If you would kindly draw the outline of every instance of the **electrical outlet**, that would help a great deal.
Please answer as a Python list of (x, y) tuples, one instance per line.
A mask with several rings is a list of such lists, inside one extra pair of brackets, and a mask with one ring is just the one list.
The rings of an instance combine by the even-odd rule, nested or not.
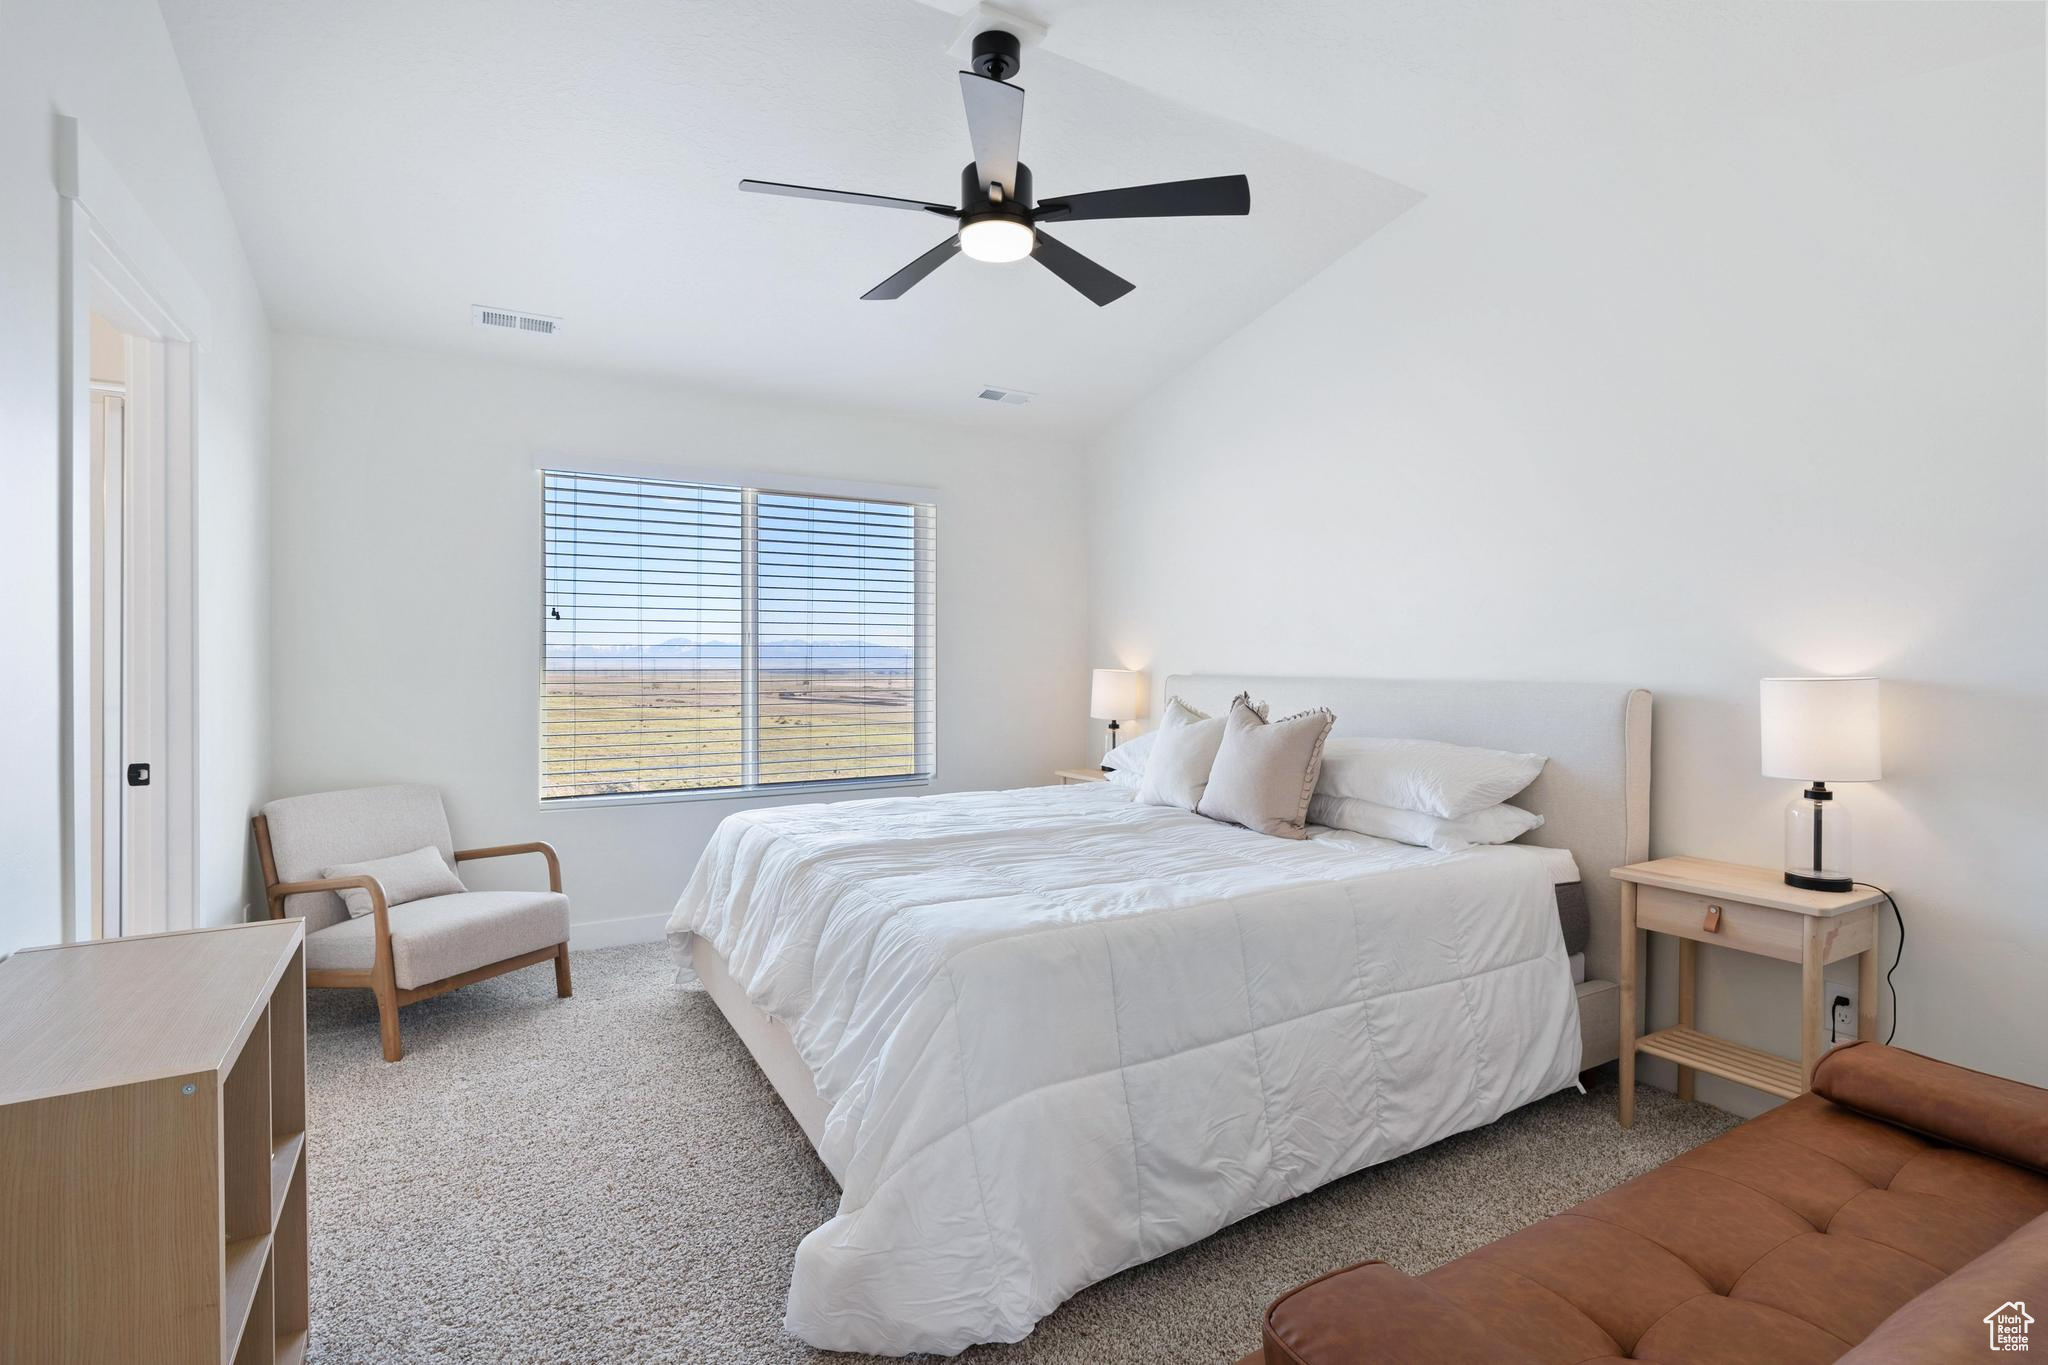
[(1838, 1043), (1856, 1040), (1858, 1035), (1856, 1000), (1856, 987), (1851, 984), (1830, 981), (1824, 983), (1824, 993), (1830, 1004), (1831, 1016), (1831, 1042)]

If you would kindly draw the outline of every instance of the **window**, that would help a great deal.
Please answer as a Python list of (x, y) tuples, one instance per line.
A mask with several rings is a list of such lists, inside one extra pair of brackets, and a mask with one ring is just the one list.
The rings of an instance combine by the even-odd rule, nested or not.
[(540, 787), (543, 800), (629, 795), (799, 789), (817, 784), (928, 779), (933, 769), (932, 507), (927, 504), (577, 472), (543, 472), (544, 614)]

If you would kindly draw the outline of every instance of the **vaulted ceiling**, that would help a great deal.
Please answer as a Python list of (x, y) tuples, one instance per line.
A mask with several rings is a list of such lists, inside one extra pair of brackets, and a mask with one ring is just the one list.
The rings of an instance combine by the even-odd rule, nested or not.
[[(948, 235), (946, 223), (926, 215), (737, 193), (744, 176), (954, 203), (970, 152), (950, 42), (958, 22), (913, 0), (791, 0), (785, 3), (351, 0), (342, 6), (249, 0), (163, 0), (179, 55), (276, 328), (674, 376), (725, 387), (1060, 430), (1102, 421), (1272, 304), (1414, 201), (1413, 193), (1363, 169), (1141, 91), (1123, 81), (1045, 53), (1026, 53), (1024, 154), (1040, 195), (1244, 171), (1254, 187), (1251, 217), (1072, 223), (1060, 239), (1136, 283), (1133, 294), (1099, 310), (1033, 262), (992, 266), (957, 258), (898, 302), (865, 302), (860, 294)], [(563, 316), (564, 330), (552, 339), (487, 332), (470, 323), (472, 303)], [(995, 407), (975, 397), (984, 384), (1036, 392), (1029, 408)]]
[[(743, 176), (950, 202), (970, 154), (950, 47), (973, 0), (357, 0), (346, 4), (162, 0), (163, 11), (277, 328), (685, 379), (731, 389), (1070, 433), (1099, 425), (1430, 194), (1484, 194), (1502, 159), (1591, 156), (1616, 128), (1679, 140), (1699, 126), (2040, 41), (2038, 5), (1722, 0), (1009, 0), (1008, 9), (1050, 26), (1044, 48), (1026, 52), (1024, 150), (1040, 196), (1242, 171), (1253, 183), (1250, 217), (1089, 222), (1064, 226), (1060, 238), (1137, 284), (1134, 294), (1098, 310), (1036, 265), (953, 261), (898, 302), (863, 302), (859, 295), (945, 236), (945, 224), (916, 214), (737, 193)], [(547, 339), (475, 328), (473, 303), (563, 316), (565, 330)], [(984, 384), (1035, 391), (1029, 407), (999, 407), (974, 398)]]

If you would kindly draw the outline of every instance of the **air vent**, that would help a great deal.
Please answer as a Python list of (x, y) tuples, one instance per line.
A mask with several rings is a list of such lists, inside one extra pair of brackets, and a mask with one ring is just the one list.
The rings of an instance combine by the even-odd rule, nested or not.
[(478, 325), (550, 336), (562, 329), (561, 318), (477, 305), (472, 306), (472, 320)]
[(984, 400), (1013, 405), (1021, 405), (1029, 403), (1035, 395), (1027, 391), (1010, 390), (993, 387), (984, 387), (977, 396)]

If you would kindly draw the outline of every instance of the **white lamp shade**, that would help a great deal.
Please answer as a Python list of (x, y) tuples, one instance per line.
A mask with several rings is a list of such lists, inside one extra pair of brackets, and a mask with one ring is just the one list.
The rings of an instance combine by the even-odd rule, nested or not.
[(1091, 718), (1124, 722), (1143, 717), (1146, 707), (1145, 679), (1143, 672), (1121, 669), (1093, 669), (1092, 674), (1090, 712)]
[(1882, 777), (1879, 712), (1879, 680), (1867, 677), (1841, 678), (1770, 678), (1760, 681), (1762, 774), (1767, 777), (1834, 782), (1874, 781)]

